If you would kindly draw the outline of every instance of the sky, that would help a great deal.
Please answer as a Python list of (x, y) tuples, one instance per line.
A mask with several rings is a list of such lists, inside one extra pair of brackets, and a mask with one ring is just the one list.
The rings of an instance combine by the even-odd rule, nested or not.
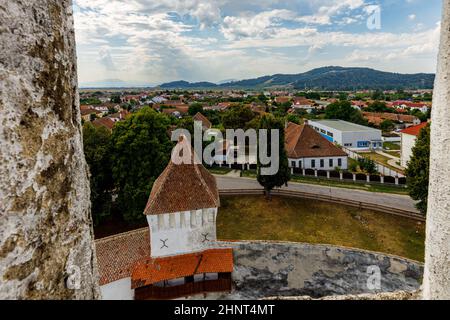
[(157, 84), (177, 80), (217, 82), (251, 78), (279, 73), (301, 73), (317, 67), (327, 66), (368, 67), (380, 70), (404, 73), (435, 72), (441, 14), (441, 0), (267, 0), (74, 0), (74, 13), (77, 49), (79, 81), (81, 85), (112, 79), (118, 79), (136, 84)]

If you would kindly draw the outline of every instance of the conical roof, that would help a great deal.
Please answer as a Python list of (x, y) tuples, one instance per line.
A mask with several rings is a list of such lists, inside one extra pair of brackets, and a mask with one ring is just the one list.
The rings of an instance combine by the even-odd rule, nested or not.
[(176, 164), (171, 160), (163, 172), (157, 179), (154, 184), (144, 212), (147, 215), (161, 214), (218, 207), (220, 206), (219, 194), (214, 176), (206, 170), (202, 164), (193, 164), (194, 153), (189, 142), (182, 136), (177, 145), (175, 150), (183, 150), (189, 153), (189, 157), (191, 160), (189, 164)]

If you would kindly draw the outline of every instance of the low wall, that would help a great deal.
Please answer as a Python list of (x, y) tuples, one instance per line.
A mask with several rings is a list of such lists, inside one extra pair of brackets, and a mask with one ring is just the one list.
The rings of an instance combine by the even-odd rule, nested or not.
[[(232, 275), (235, 286), (233, 294), (242, 298), (255, 299), (273, 296), (298, 296), (305, 295), (316, 297), (335, 295), (388, 292), (401, 290), (413, 291), (419, 288), (424, 266), (421, 263), (395, 256), (349, 248), (325, 245), (317, 245), (301, 243), (257, 241), (253, 242), (220, 242), (224, 246), (234, 247), (234, 270)], [(373, 274), (368, 274), (369, 266), (377, 266), (381, 274), (381, 285), (379, 289), (372, 290), (367, 287), (368, 279)]]

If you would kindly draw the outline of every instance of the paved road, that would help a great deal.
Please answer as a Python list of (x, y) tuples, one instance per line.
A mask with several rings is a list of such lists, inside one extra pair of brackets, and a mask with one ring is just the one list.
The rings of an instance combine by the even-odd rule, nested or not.
[[(323, 195), (329, 195), (338, 198), (364, 202), (366, 203), (377, 204), (410, 211), (418, 212), (414, 206), (415, 202), (409, 196), (392, 194), (371, 192), (359, 190), (330, 187), (299, 183), (289, 182), (288, 187), (283, 187), (283, 189), (305, 192)], [(218, 188), (223, 190), (238, 189), (254, 189), (261, 188), (258, 182), (254, 179), (249, 178), (229, 177), (219, 175), (215, 175), (218, 184)]]

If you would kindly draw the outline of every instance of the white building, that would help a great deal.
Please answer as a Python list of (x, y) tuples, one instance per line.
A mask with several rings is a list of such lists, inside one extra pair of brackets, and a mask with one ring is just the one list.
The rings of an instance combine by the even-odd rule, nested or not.
[(424, 122), (418, 125), (412, 126), (400, 131), (401, 135), (401, 146), (400, 165), (406, 168), (407, 164), (410, 159), (412, 155), (412, 148), (414, 147), (416, 139), (420, 132), (422, 128), (426, 127), (427, 123), (428, 122)]
[(379, 149), (383, 146), (381, 130), (376, 129), (361, 125), (356, 124), (341, 120), (311, 120), (307, 122), (312, 127), (330, 142), (339, 144), (343, 147), (354, 150), (360, 150)]
[(290, 168), (329, 170), (333, 170), (337, 167), (344, 169), (348, 169), (348, 156), (344, 151), (323, 137), (308, 125), (299, 125), (289, 122), (285, 130), (285, 138), (286, 150), (288, 157)]

